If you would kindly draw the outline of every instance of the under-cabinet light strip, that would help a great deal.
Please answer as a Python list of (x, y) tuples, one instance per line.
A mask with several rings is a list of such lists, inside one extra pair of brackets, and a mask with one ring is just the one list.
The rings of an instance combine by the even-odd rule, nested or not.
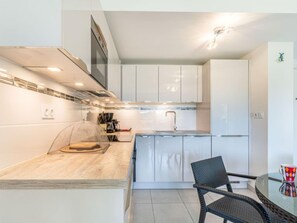
[(32, 91), (59, 98), (77, 103), (81, 104), (100, 108), (104, 108), (104, 106), (97, 104), (92, 103), (90, 100), (86, 99), (82, 99), (78, 97), (74, 96), (49, 88), (48, 88), (43, 85), (34, 83), (5, 73), (0, 73), (0, 83), (1, 83), (21, 88)]

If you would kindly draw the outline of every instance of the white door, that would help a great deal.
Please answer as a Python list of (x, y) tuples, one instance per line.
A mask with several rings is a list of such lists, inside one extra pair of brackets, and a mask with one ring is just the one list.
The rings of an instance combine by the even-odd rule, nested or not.
[(154, 136), (137, 136), (136, 139), (136, 182), (154, 182)]
[(155, 136), (155, 182), (182, 182), (182, 136)]
[(136, 83), (137, 89), (137, 102), (158, 102), (158, 65), (137, 65), (137, 85)]
[(248, 135), (248, 61), (246, 60), (211, 60), (210, 63), (211, 81), (210, 79), (211, 87), (211, 131), (213, 135)]
[(181, 67), (176, 65), (160, 65), (159, 68), (159, 101), (162, 102), (180, 102), (181, 100), (181, 94), (180, 90), (181, 86), (181, 75), (180, 71)]
[[(212, 137), (212, 157), (221, 156), (222, 156), (227, 172), (237, 173), (242, 174), (248, 174), (248, 137), (246, 136), (238, 137), (240, 136), (235, 136), (233, 137)], [(238, 178), (230, 177), (230, 181), (235, 179), (241, 181), (245, 181), (245, 179), (243, 178)]]
[(193, 171), (192, 173), (191, 163), (194, 162), (205, 159), (211, 158), (211, 137), (209, 136), (187, 136), (183, 137), (183, 167), (184, 165), (183, 172), (183, 181), (188, 182), (194, 182)]
[(136, 100), (136, 66), (134, 65), (122, 65), (122, 101), (133, 102), (137, 101)]
[(197, 102), (198, 100), (198, 66), (181, 66), (181, 101), (184, 102)]

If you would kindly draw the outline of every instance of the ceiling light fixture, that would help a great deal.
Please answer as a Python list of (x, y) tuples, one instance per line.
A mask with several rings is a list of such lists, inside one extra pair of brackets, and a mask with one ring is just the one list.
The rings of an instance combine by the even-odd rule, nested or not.
[(7, 72), (7, 70), (2, 68), (0, 68), (0, 72)]
[(63, 70), (57, 67), (47, 67), (48, 70), (54, 72), (60, 72)]
[(224, 35), (229, 33), (232, 29), (231, 27), (221, 26), (217, 27), (215, 27), (213, 31), (213, 36), (211, 40), (207, 43), (207, 49), (210, 50), (211, 50), (217, 47), (217, 43), (218, 39), (222, 37)]
[(80, 82), (76, 82), (75, 85), (80, 87), (83, 86), (84, 86), (84, 84)]

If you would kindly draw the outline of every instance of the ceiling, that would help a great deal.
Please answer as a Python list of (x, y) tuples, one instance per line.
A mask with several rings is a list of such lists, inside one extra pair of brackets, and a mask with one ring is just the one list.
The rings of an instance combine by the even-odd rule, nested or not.
[[(295, 47), (295, 55), (297, 55), (297, 14), (271, 14), (249, 13), (205, 13), (183, 12), (105, 12), (106, 17), (118, 51), (120, 57), (123, 63), (141, 63), (145, 64), (150, 63), (179, 64), (201, 64), (205, 62), (209, 59), (235, 59), (243, 56), (268, 41), (291, 41), (296, 42)], [(208, 50), (206, 46), (213, 35), (213, 29), (219, 26), (227, 26), (232, 27), (232, 31), (219, 38), (217, 47), (212, 50)]]

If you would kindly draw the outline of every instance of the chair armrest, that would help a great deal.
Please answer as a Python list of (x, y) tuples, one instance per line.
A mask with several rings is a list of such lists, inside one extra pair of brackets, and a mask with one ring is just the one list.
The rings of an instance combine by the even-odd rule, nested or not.
[(254, 176), (241, 174), (233, 173), (227, 173), (228, 176), (232, 176), (244, 178), (256, 180), (255, 179), (258, 177)]
[(252, 206), (260, 215), (265, 223), (270, 218), (268, 214), (262, 205), (257, 202), (254, 200), (246, 196), (238, 194), (232, 192), (226, 191), (221, 190), (207, 186), (203, 185), (195, 184), (192, 186), (200, 190), (204, 190), (210, 192), (226, 196), (227, 197), (245, 202)]

